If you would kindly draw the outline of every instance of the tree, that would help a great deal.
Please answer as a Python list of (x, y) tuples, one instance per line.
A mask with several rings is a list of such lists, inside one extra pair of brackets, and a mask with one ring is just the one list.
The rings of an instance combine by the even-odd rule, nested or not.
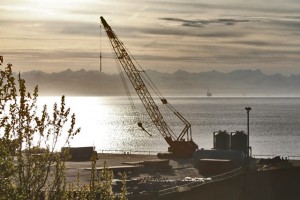
[[(104, 163), (104, 169), (99, 177), (97, 173), (96, 164), (97, 157), (95, 154), (91, 159), (91, 181), (89, 185), (80, 186), (79, 173), (76, 188), (72, 182), (67, 185), (65, 173), (65, 162), (70, 158), (68, 151), (57, 152), (58, 142), (63, 140), (63, 146), (68, 146), (71, 139), (80, 132), (80, 129), (75, 127), (75, 114), (70, 114), (70, 109), (65, 106), (65, 97), (62, 95), (60, 104), (55, 103), (52, 109), (52, 115), (45, 104), (42, 110), (38, 111), (37, 101), (38, 99), (38, 86), (35, 87), (33, 94), (27, 92), (25, 81), (19, 73), (17, 79), (12, 72), (12, 65), (8, 64), (3, 71), (0, 67), (0, 200), (9, 199), (49, 199), (53, 200), (60, 199), (112, 199), (116, 197), (112, 192), (112, 181), (113, 175), (112, 171), (108, 169), (106, 163)], [(122, 190), (122, 195), (120, 199), (126, 199), (126, 176), (124, 176), (125, 181)], [(0, 65), (3, 61), (1, 56)]]
[[(0, 69), (0, 166), (0, 199), (38, 199), (43, 195), (43, 191), (47, 189), (54, 191), (54, 196), (59, 197), (65, 190), (66, 184), (64, 172), (65, 166), (65, 162), (68, 157), (67, 152), (63, 154), (57, 153), (58, 141), (64, 140), (64, 146), (68, 145), (71, 139), (80, 132), (80, 129), (75, 127), (75, 114), (70, 114), (70, 109), (65, 106), (65, 97), (62, 95), (60, 104), (55, 103), (52, 110), (52, 115), (45, 104), (41, 112), (38, 111), (37, 101), (38, 95), (38, 86), (36, 86), (32, 94), (26, 91), (25, 80), (21, 78), (20, 73), (16, 79), (12, 72), (12, 65), (8, 64), (4, 70)], [(16, 160), (14, 162), (14, 154)]]

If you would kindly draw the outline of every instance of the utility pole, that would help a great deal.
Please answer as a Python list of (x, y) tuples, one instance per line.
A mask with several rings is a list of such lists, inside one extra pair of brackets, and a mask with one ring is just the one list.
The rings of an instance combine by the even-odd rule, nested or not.
[(249, 126), (249, 112), (251, 111), (251, 107), (245, 107), (245, 108), (247, 112), (247, 138), (248, 136), (247, 141), (248, 151), (248, 155), (246, 156), (250, 157), (250, 148), (249, 137), (250, 133)]

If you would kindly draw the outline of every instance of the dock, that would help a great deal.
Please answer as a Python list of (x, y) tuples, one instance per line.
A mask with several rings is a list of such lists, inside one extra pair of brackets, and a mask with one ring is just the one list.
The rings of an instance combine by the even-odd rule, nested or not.
[[(143, 200), (152, 199), (163, 199), (167, 200), (176, 199), (180, 200), (187, 199), (212, 199), (233, 200), (246, 199), (244, 200), (292, 199), (298, 199), (300, 192), (298, 188), (300, 177), (300, 160), (290, 160), (289, 163), (284, 162), (280, 164), (259, 164), (260, 159), (256, 159), (257, 164), (256, 169), (239, 168), (222, 174), (214, 175), (208, 177), (203, 175), (194, 167), (192, 159), (179, 159), (173, 160), (159, 159), (154, 155), (122, 154), (99, 153), (96, 166), (96, 170), (102, 172), (105, 161), (107, 164), (107, 168), (113, 171), (114, 176), (113, 187), (115, 192), (119, 191), (121, 187), (122, 175), (125, 172), (127, 176), (127, 181), (126, 185), (129, 199), (139, 199)], [(90, 180), (91, 161), (85, 161), (81, 162), (66, 162), (67, 171), (66, 169), (67, 182), (76, 182), (77, 175), (79, 172), (81, 182), (88, 184)]]

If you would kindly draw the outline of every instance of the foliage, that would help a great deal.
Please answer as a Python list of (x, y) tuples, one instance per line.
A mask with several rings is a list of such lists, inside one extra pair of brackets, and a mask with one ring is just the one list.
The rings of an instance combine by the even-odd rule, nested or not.
[[(50, 116), (46, 104), (43, 108), (40, 114), (38, 114), (37, 102), (38, 92), (38, 87), (36, 86), (33, 94), (27, 92), (25, 82), (19, 74), (17, 81), (12, 72), (12, 65), (8, 64), (6, 68), (0, 71), (0, 129), (1, 143), (5, 144), (1, 146), (1, 176), (1, 182), (5, 182), (4, 187), (1, 183), (1, 188), (3, 193), (2, 198), (27, 199), (38, 199), (42, 194), (42, 189), (46, 186), (58, 192), (64, 189), (63, 176), (64, 163), (67, 158), (68, 154), (62, 155), (56, 153), (58, 141), (63, 137), (65, 138), (64, 145), (68, 145), (70, 140), (81, 130), (75, 127), (75, 114), (70, 115), (70, 109), (65, 107), (65, 97), (62, 96), (60, 105), (55, 103), (53, 107), (53, 112)], [(53, 175), (50, 173), (52, 165), (55, 166)], [(16, 154), (16, 162), (13, 162), (13, 155)], [(63, 134), (67, 128), (67, 135)], [(53, 181), (49, 182), (52, 176)], [(13, 194), (9, 191), (13, 189)]]
[[(4, 69), (0, 69), (0, 200), (5, 199), (38, 199), (42, 198), (49, 199), (106, 199), (108, 200), (116, 198), (112, 191), (112, 179), (113, 175), (111, 171), (107, 169), (106, 162), (104, 168), (100, 176), (97, 172), (96, 167), (96, 156), (92, 157), (91, 162), (92, 167), (90, 184), (81, 185), (78, 173), (77, 183), (76, 187), (73, 183), (67, 183), (65, 174), (66, 162), (69, 158), (69, 151), (64, 151), (58, 154), (57, 150), (59, 143), (63, 141), (63, 146), (68, 146), (71, 139), (80, 132), (80, 129), (75, 127), (75, 114), (70, 114), (70, 109), (65, 106), (65, 97), (62, 95), (60, 104), (54, 103), (51, 115), (45, 104), (40, 112), (37, 105), (38, 93), (38, 87), (36, 86), (32, 94), (27, 92), (25, 82), (19, 73), (17, 79), (12, 72), (12, 65), (8, 64)], [(122, 189), (126, 198), (126, 188)]]
[(121, 194), (120, 199), (123, 200), (127, 200), (127, 198), (126, 193), (127, 195), (126, 186), (126, 179), (127, 177), (125, 171), (122, 175), (122, 183)]

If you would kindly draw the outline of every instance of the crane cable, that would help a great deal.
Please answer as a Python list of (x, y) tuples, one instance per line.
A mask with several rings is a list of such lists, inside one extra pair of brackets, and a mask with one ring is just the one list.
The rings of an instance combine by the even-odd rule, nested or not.
[(115, 55), (113, 53), (114, 58), (120, 77), (125, 90), (127, 96), (130, 103), (132, 109), (136, 112), (136, 108), (134, 104), (133, 99), (131, 94), (127, 83), (123, 72), (117, 59)]
[[(117, 66), (117, 68), (119, 72), (122, 83), (124, 87), (125, 91), (130, 103), (132, 109), (136, 112), (136, 109), (130, 92), (129, 89), (128, 85), (124, 76), (123, 71), (122, 71), (119, 63), (116, 56), (113, 52), (112, 50), (112, 56), (114, 59)], [(102, 41), (101, 43), (102, 35), (102, 30), (101, 21), (100, 23), (100, 40), (99, 38), (100, 42), (99, 44), (100, 52), (100, 56), (99, 54), (100, 61), (99, 66), (100, 64), (99, 68), (100, 66), (100, 71), (102, 71), (102, 62), (101, 45)]]
[[(122, 83), (126, 92), (126, 94), (130, 103), (132, 109), (134, 113), (134, 119), (135, 117), (141, 115), (138, 112), (138, 111), (135, 106), (132, 96), (130, 92), (129, 87), (127, 83), (126, 79), (124, 75), (124, 73), (121, 67), (118, 59), (116, 55), (112, 52), (115, 62), (117, 66), (117, 68), (119, 72), (120, 78), (121, 76)], [(152, 134), (151, 134), (143, 127), (143, 123), (139, 121), (137, 123), (140, 128), (150, 136), (152, 136)]]
[[(176, 117), (185, 124), (185, 126), (190, 126), (186, 119), (182, 117), (182, 115), (170, 104), (158, 89), (154, 83), (150, 78), (146, 72), (138, 62), (135, 58), (125, 46), (123, 44), (123, 46), (130, 56), (135, 62), (137, 65), (141, 70), (139, 73), (143, 79), (146, 83), (152, 90), (160, 99), (167, 109), (171, 110)], [(171, 134), (175, 135), (172, 129), (168, 128)], [(143, 72), (143, 74), (140, 73)], [(142, 75), (145, 74), (145, 76)]]
[[(131, 53), (121, 41), (120, 40), (121, 45), (125, 48), (126, 52), (128, 52), (129, 56), (134, 60), (137, 65), (141, 70), (142, 71), (138, 71), (142, 78), (152, 90), (160, 99), (166, 107), (170, 109), (174, 113), (178, 113), (174, 107), (170, 105), (162, 94), (158, 89), (146, 72)], [(121, 69), (119, 61), (116, 55), (112, 54), (115, 59), (116, 64), (118, 68), (119, 73), (121, 77), (121, 79), (127, 95), (132, 108), (136, 114), (137, 117), (137, 110), (134, 105), (134, 103), (125, 78), (123, 73)], [(138, 126), (142, 128), (142, 130), (146, 132), (148, 135), (153, 136), (147, 131), (146, 131), (141, 122), (138, 122)], [(173, 129), (168, 128), (171, 133), (174, 134), (172, 130)], [(147, 76), (146, 77), (142, 75), (144, 74)], [(143, 74), (140, 73), (143, 72)]]
[(100, 51), (99, 58), (99, 62), (100, 60), (99, 65), (100, 73), (102, 70), (102, 53), (101, 55), (102, 51), (101, 46), (102, 30), (101, 23), (100, 24), (100, 32), (99, 47)]
[[(120, 64), (117, 59), (115, 55), (114, 58), (115, 56), (115, 61), (121, 78), (122, 80), (123, 85), (125, 89), (127, 96), (131, 105), (131, 107), (134, 113), (134, 117), (137, 116), (139, 116), (138, 110), (136, 108), (131, 94), (127, 83), (122, 69), (121, 70)], [(137, 123), (140, 128), (150, 136), (152, 136), (152, 134), (151, 134), (143, 127), (143, 123), (139, 121), (138, 123)]]
[(140, 72), (142, 72), (146, 75), (147, 79), (143, 76), (142, 77), (151, 88), (158, 97), (164, 99), (163, 95), (161, 93), (150, 78), (146, 72), (142, 67), (137, 61), (135, 58), (125, 46), (123, 46), (129, 54), (132, 59), (133, 57), (133, 59), (137, 65), (138, 65), (141, 70)]
[(169, 103), (168, 103), (166, 99), (158, 89), (154, 83), (150, 78), (146, 72), (142, 67), (137, 61), (135, 58), (125, 46), (124, 47), (129, 54), (133, 59), (138, 66), (142, 70), (140, 71), (144, 73), (146, 77), (142, 76), (143, 79), (154, 92), (161, 100), (163, 103), (164, 104), (172, 111), (176, 113), (178, 113), (178, 111)]
[[(144, 73), (146, 77), (145, 77), (140, 73), (142, 78), (160, 99), (165, 106), (174, 113), (177, 117), (178, 118), (184, 123), (186, 127), (189, 127), (190, 133), (191, 135), (190, 123), (176, 110), (174, 106), (170, 104), (158, 89), (154, 83), (150, 78), (146, 72), (142, 67), (137, 61), (135, 58), (125, 46), (123, 45), (124, 47), (131, 57), (139, 67), (142, 70), (139, 72), (143, 72), (143, 75)], [(169, 130), (174, 134), (172, 129)]]
[[(134, 113), (134, 118), (139, 115), (135, 106), (134, 103), (133, 99), (131, 94), (127, 83), (122, 69), (121, 69), (119, 61), (117, 57), (113, 52), (114, 50), (112, 51), (113, 57), (117, 66), (117, 68), (119, 72), (121, 79), (123, 85), (127, 96), (130, 103), (132, 109)], [(102, 27), (100, 22), (100, 41), (99, 43), (100, 53), (99, 57), (100, 61), (99, 65), (100, 69), (101, 72), (102, 70), (102, 58), (101, 49)], [(140, 128), (150, 136), (152, 136), (143, 126), (141, 122), (139, 122), (137, 123)]]
[[(118, 61), (117, 60), (117, 59), (114, 53), (112, 51), (112, 57), (116, 58), (114, 59), (117, 66), (117, 68), (119, 72), (123, 85), (125, 89), (125, 91), (129, 100), (131, 107), (134, 110), (136, 110), (134, 103), (127, 84), (125, 78)], [(100, 23), (100, 32), (99, 47), (100, 51), (99, 58), (100, 59), (99, 66), (101, 72), (102, 70), (102, 50), (101, 46), (102, 40), (101, 42), (102, 38), (102, 30), (101, 21)]]

